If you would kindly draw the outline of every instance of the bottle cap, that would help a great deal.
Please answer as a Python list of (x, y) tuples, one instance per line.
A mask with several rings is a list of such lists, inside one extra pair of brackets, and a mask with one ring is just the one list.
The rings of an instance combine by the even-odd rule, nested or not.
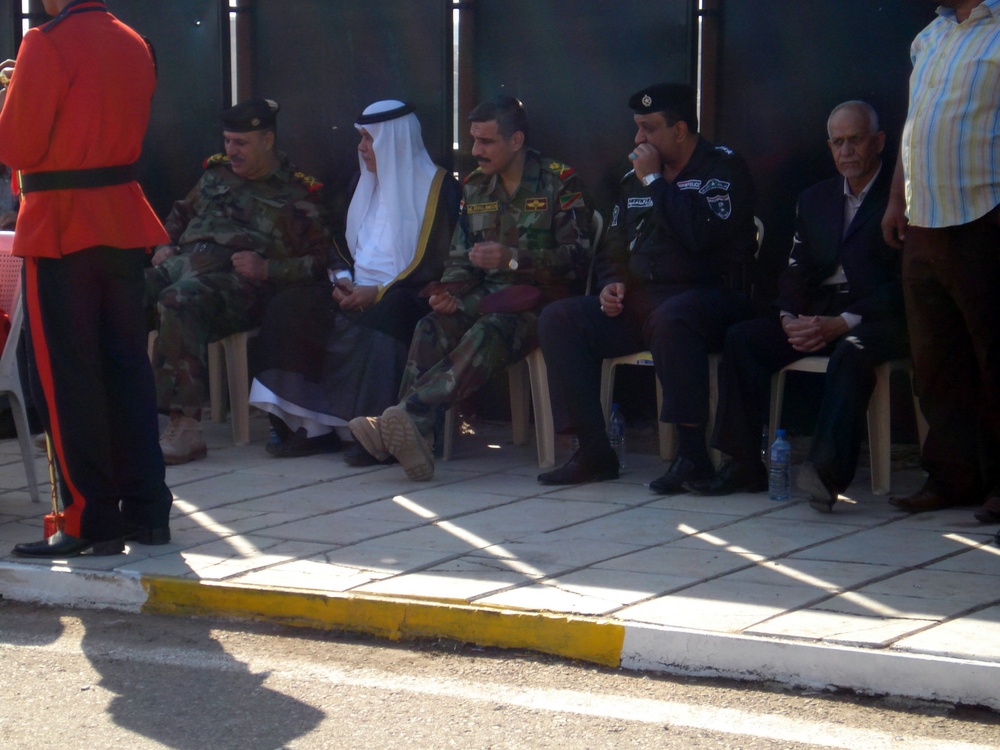
[(786, 435), (786, 430), (781, 428), (777, 429), (776, 430), (776, 437), (781, 438), (785, 437)]

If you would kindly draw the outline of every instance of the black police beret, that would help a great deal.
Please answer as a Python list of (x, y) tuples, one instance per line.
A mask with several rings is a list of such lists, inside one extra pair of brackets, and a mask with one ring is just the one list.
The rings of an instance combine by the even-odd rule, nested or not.
[(660, 83), (645, 88), (632, 95), (628, 101), (628, 106), (637, 114), (648, 114), (656, 112), (662, 112), (669, 113), (677, 119), (685, 121), (692, 132), (697, 132), (698, 126), (696, 104), (696, 93), (694, 87), (686, 84), (668, 83)]
[(281, 107), (274, 101), (267, 99), (258, 99), (242, 102), (222, 112), (220, 118), (224, 130), (232, 132), (247, 132), (275, 128), (276, 116)]

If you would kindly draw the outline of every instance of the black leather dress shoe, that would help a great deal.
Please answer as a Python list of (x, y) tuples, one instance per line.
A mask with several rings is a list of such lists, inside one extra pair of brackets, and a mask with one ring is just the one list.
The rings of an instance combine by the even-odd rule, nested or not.
[(703, 471), (696, 471), (694, 463), (688, 459), (678, 457), (673, 460), (664, 474), (649, 483), (650, 489), (658, 494), (669, 495), (679, 494), (687, 491), (684, 487), (684, 483), (688, 481), (702, 481), (711, 480), (714, 474), (710, 469)]
[(367, 451), (360, 442), (350, 442), (343, 454), (344, 462), (350, 466), (361, 467), (380, 465), (388, 465), (397, 463), (397, 459), (390, 454), (385, 460), (380, 460)]
[(980, 523), (1000, 523), (1000, 492), (994, 491), (985, 501), (982, 505), (974, 511), (974, 516)]
[(301, 427), (300, 430), (290, 434), (283, 439), (269, 440), (265, 446), (268, 453), (277, 458), (301, 457), (340, 451), (344, 445), (335, 431), (311, 438), (306, 437), (304, 431)]
[(831, 513), (838, 498), (839, 494), (813, 463), (807, 461), (800, 466), (796, 480), (797, 487), (810, 495), (809, 506), (820, 512)]
[(737, 493), (755, 493), (766, 492), (768, 488), (767, 470), (762, 462), (758, 461), (747, 462), (730, 459), (723, 464), (713, 478), (703, 481), (689, 481), (684, 484), (686, 490), (695, 494), (707, 496), (722, 496)]
[(927, 512), (955, 507), (973, 505), (977, 503), (976, 499), (966, 495), (958, 494), (954, 496), (943, 494), (932, 488), (925, 486), (915, 493), (907, 497), (900, 497), (894, 496), (890, 497), (889, 502), (893, 506), (910, 513), (916, 513)]
[(14, 547), (13, 554), (18, 556), (27, 557), (58, 559), (77, 556), (89, 550), (91, 555), (100, 556), (119, 554), (124, 553), (124, 540), (120, 538), (109, 540), (96, 541), (75, 537), (60, 531), (50, 537), (38, 542), (19, 544)]
[(538, 480), (541, 484), (554, 485), (567, 485), (619, 479), (619, 467), (616, 453), (610, 449), (602, 457), (595, 459), (585, 457), (582, 451), (576, 451), (570, 459), (563, 467), (538, 475)]
[(144, 526), (132, 526), (126, 531), (125, 540), (130, 541), (134, 541), (147, 546), (155, 546), (168, 544), (171, 540), (171, 534), (168, 526), (152, 528)]

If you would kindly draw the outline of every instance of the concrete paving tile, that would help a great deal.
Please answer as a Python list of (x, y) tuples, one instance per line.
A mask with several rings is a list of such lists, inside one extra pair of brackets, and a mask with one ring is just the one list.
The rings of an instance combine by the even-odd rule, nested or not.
[(197, 529), (211, 532), (217, 536), (228, 536), (236, 534), (245, 534), (302, 519), (312, 517), (312, 512), (273, 512), (249, 511), (241, 508), (240, 503), (235, 504), (205, 511), (185, 513), (175, 511), (172, 515), (170, 524), (173, 535)]
[(530, 580), (512, 571), (502, 572), (493, 571), (486, 577), (482, 572), (468, 571), (445, 571), (432, 569), (419, 572), (407, 573), (360, 586), (354, 591), (363, 593), (465, 603), (519, 583)]
[(520, 502), (521, 498), (505, 495), (480, 491), (473, 485), (462, 482), (443, 486), (409, 491), (393, 496), (391, 501), (419, 516), (431, 520), (454, 517)]
[(688, 524), (692, 533), (674, 542), (678, 546), (704, 549), (706, 545), (721, 547), (735, 551), (768, 557), (783, 555), (800, 548), (820, 543), (849, 531), (841, 526), (819, 522), (797, 521), (774, 518), (769, 515), (736, 520), (729, 525), (701, 530), (694, 524)]
[[(491, 473), (486, 475), (468, 475), (464, 477), (469, 487), (470, 492), (478, 492), (522, 498), (544, 495), (547, 487), (539, 484), (534, 476), (521, 476), (510, 473)], [(458, 488), (464, 485), (453, 485)]]
[(978, 539), (968, 536), (962, 535), (958, 538), (967, 540), (968, 545), (974, 542), (982, 542), (981, 546), (969, 547), (967, 551), (927, 566), (926, 570), (941, 570), (959, 573), (989, 574), (994, 575), (1000, 572), (1000, 546), (993, 544), (993, 535), (997, 532), (991, 528)]
[(245, 501), (250, 498), (272, 497), (270, 509), (278, 502), (283, 502), (284, 494), (281, 501), (272, 498), (279, 493), (284, 493), (297, 486), (310, 485), (314, 484), (315, 480), (306, 480), (292, 484), (284, 477), (274, 477), (236, 472), (214, 476), (179, 486), (171, 486), (168, 477), (168, 484), (176, 498), (189, 502), (202, 509), (216, 507), (230, 503)]
[(451, 519), (451, 523), (478, 537), (489, 539), (491, 543), (502, 542), (571, 525), (607, 512), (603, 507), (590, 503), (568, 500), (541, 498), (527, 498), (519, 502)]
[(678, 575), (671, 571), (657, 572), (653, 571), (637, 572), (596, 567), (589, 568), (560, 576), (545, 582), (564, 590), (584, 596), (614, 603), (621, 607), (658, 596), (665, 592), (689, 586), (692, 580), (685, 575)]
[(371, 539), (383, 537), (428, 522), (400, 513), (399, 518), (391, 520), (385, 517), (373, 517), (368, 514), (368, 505), (363, 508), (320, 514), (258, 531), (257, 535), (267, 538), (322, 542), (338, 546), (356, 543)]
[(981, 576), (973, 574), (956, 575), (948, 571), (931, 571), (920, 569), (901, 574), (857, 589), (816, 605), (816, 609), (850, 614), (877, 615), (882, 617), (930, 620), (939, 620), (967, 610), (1000, 601), (1000, 590), (997, 576)]
[(261, 586), (327, 592), (345, 592), (392, 574), (382, 571), (374, 571), (336, 565), (321, 560), (307, 559), (282, 563), (263, 569), (250, 571), (230, 578), (230, 582), (250, 586)]
[(753, 564), (756, 560), (763, 559), (759, 556), (746, 557), (734, 555), (719, 548), (714, 548), (701, 550), (681, 547), (669, 544), (659, 546), (634, 552), (595, 564), (592, 569), (620, 570), (637, 573), (658, 571), (680, 579), (687, 585), (706, 579), (715, 577)]
[(769, 585), (812, 586), (819, 592), (823, 591), (835, 593), (893, 573), (896, 569), (890, 566), (861, 563), (820, 561), (788, 558), (778, 560), (762, 561), (751, 567), (728, 575), (727, 580), (750, 582)]
[(151, 558), (128, 565), (127, 569), (135, 572), (168, 575), (205, 580), (222, 580), (254, 570), (297, 559), (312, 557), (329, 549), (331, 546), (294, 541), (275, 540), (247, 536), (225, 539), (181, 550), (175, 558)]
[(425, 568), (460, 555), (461, 551), (435, 549), (421, 546), (407, 547), (400, 546), (397, 539), (382, 538), (337, 549), (324, 553), (321, 557), (327, 563), (362, 570), (384, 572), (388, 574), (397, 574), (420, 568)]
[(638, 549), (639, 545), (608, 541), (597, 544), (581, 544), (580, 540), (559, 532), (552, 534), (538, 534), (515, 541), (490, 546), (468, 553), (472, 557), (504, 560), (520, 569), (532, 570), (544, 576), (551, 576), (586, 566), (593, 565), (611, 557), (616, 557)]
[(476, 600), (476, 605), (518, 610), (599, 616), (618, 608), (619, 604), (596, 596), (590, 596), (556, 586), (548, 582), (509, 590)]
[(615, 613), (616, 619), (644, 622), (666, 626), (715, 632), (738, 633), (748, 630), (763, 621), (789, 610), (806, 606), (817, 597), (818, 593), (812, 586), (775, 586), (721, 579), (697, 585), (682, 591), (629, 607)]
[(949, 553), (958, 552), (967, 549), (967, 545), (956, 539), (951, 539), (936, 530), (892, 523), (878, 528), (863, 530), (851, 535), (814, 546), (794, 554), (794, 558), (851, 562), (856, 561), (907, 568), (925, 563)]
[(733, 521), (728, 516), (644, 506), (629, 509), (577, 524), (562, 532), (583, 540), (625, 540), (638, 545), (654, 545), (679, 539), (688, 535), (692, 529), (710, 528)]
[(896, 650), (929, 654), (943, 657), (969, 659), (993, 662), (1000, 662), (1000, 640), (992, 635), (1000, 630), (1000, 606), (994, 606), (939, 625), (927, 630), (902, 639), (893, 646)]
[(898, 509), (889, 506), (885, 498), (875, 500), (876, 505), (871, 502), (846, 498), (842, 496), (832, 513), (821, 513), (809, 506), (807, 502), (799, 502), (780, 505), (774, 512), (768, 514), (767, 518), (778, 518), (786, 520), (800, 520), (858, 527), (872, 527), (898, 515)]
[(936, 621), (853, 615), (810, 609), (804, 609), (787, 613), (766, 621), (748, 629), (745, 634), (819, 641), (839, 645), (884, 649), (888, 647), (901, 638), (920, 629), (933, 625)]
[(340, 452), (293, 458), (276, 458), (267, 453), (263, 446), (260, 446), (258, 460), (240, 468), (242, 473), (282, 476), (294, 479), (296, 484), (301, 484), (303, 479), (330, 480), (338, 477), (352, 475), (364, 470), (346, 465)]
[(778, 510), (782, 507), (780, 504), (769, 501), (766, 494), (738, 493), (726, 496), (716, 497), (708, 497), (686, 493), (669, 496), (662, 496), (649, 507), (657, 507), (675, 510), (686, 510), (744, 517), (751, 515)]
[(654, 502), (658, 496), (651, 492), (645, 484), (620, 481), (592, 483), (552, 488), (552, 491), (546, 493), (546, 497), (571, 499), (582, 501), (632, 506)]

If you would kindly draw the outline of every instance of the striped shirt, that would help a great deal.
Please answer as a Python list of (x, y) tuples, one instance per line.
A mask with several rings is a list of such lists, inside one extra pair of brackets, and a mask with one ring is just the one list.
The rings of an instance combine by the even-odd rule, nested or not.
[(1000, 203), (1000, 0), (984, 0), (963, 23), (958, 23), (953, 9), (938, 7), (938, 17), (917, 35), (911, 46), (910, 104), (902, 139), (902, 152), (908, 221), (915, 226), (934, 228), (965, 224), (980, 218)]

